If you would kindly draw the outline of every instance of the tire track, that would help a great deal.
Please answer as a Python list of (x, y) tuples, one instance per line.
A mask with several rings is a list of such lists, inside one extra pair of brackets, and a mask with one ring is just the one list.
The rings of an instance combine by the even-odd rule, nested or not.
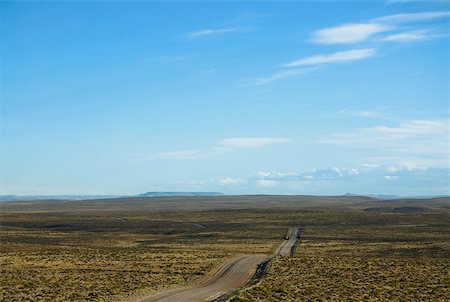
[(255, 274), (262, 275), (267, 264), (276, 256), (288, 256), (293, 254), (298, 238), (298, 228), (293, 228), (288, 230), (286, 238), (271, 257), (267, 258), (255, 255), (242, 256), (234, 259), (225, 264), (211, 277), (196, 285), (174, 289), (169, 291), (140, 299), (138, 302), (191, 302), (214, 301), (220, 301), (223, 297), (227, 297), (232, 292), (247, 285)]

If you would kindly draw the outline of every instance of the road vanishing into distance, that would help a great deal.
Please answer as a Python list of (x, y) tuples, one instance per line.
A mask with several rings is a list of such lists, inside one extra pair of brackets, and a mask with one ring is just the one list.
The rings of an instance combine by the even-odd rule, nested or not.
[(297, 228), (293, 228), (288, 231), (287, 235), (286, 235), (288, 239), (283, 242), (278, 248), (275, 253), (276, 256), (288, 256), (293, 254), (292, 252), (295, 245), (298, 239), (297, 237), (298, 235), (298, 230)]
[[(189, 287), (184, 287), (175, 289), (138, 300), (140, 302), (192, 302), (211, 301), (230, 291), (240, 288), (246, 285), (255, 273), (257, 266), (267, 258), (260, 256), (243, 256), (233, 259), (224, 265), (211, 277), (196, 285)], [(277, 249), (273, 256), (287, 256), (292, 255), (293, 249), (298, 239), (298, 228), (292, 228), (287, 232), (287, 237)]]

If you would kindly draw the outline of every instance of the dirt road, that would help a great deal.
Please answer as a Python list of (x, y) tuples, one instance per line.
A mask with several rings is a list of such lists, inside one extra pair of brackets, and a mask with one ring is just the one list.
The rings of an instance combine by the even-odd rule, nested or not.
[[(211, 278), (207, 279), (199, 284), (189, 287), (185, 287), (172, 290), (149, 297), (138, 300), (140, 302), (193, 302), (210, 301), (226, 293), (238, 288), (245, 286), (255, 272), (257, 265), (268, 258), (260, 256), (241, 256), (230, 261), (220, 268)], [(289, 239), (283, 241), (276, 251), (274, 256), (286, 256), (291, 254), (292, 248), (295, 244), (297, 240), (298, 229), (289, 229), (288, 234)]]
[(293, 248), (296, 242), (297, 242), (298, 230), (297, 228), (293, 228), (289, 230), (287, 234), (288, 240), (285, 240), (278, 248), (275, 253), (276, 256), (286, 256), (291, 255), (292, 251)]
[(226, 264), (215, 274), (210, 278), (199, 284), (192, 287), (181, 288), (173, 290), (140, 300), (140, 302), (182, 302), (210, 301), (227, 292), (243, 286), (248, 282), (254, 273), (257, 265), (266, 258), (259, 256), (241, 256), (243, 257), (236, 258)]

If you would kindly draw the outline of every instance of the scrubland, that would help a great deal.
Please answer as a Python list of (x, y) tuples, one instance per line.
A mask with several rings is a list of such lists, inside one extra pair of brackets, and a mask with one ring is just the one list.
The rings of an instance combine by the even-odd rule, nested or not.
[(60, 210), (56, 212), (51, 208), (31, 212), (27, 209), (2, 212), (1, 221), (0, 266), (0, 301), (113, 301), (128, 297), (138, 296), (166, 288), (187, 284), (198, 281), (225, 261), (239, 254), (269, 254), (278, 243), (279, 239), (285, 232), (285, 227), (276, 225), (267, 228), (264, 219), (257, 221), (256, 216), (250, 212), (244, 211), (241, 216), (235, 211), (227, 211), (223, 212), (174, 209), (168, 212), (146, 211), (139, 213), (139, 208), (121, 210), (110, 212), (105, 209), (97, 209), (92, 212), (73, 210)]
[(58, 201), (15, 202), (1, 204), (0, 281), (0, 301), (120, 301), (172, 287), (198, 282), (221, 264), (236, 255), (253, 254), (270, 255), (280, 243), (288, 227), (298, 227), (302, 230), (301, 240), (295, 256), (274, 258), (259, 283), (241, 291), (232, 301), (446, 301), (449, 295), (450, 221), (450, 200), (378, 202), (367, 198), (348, 198), (263, 196), (223, 198), (168, 198), (126, 199), (76, 202)]
[(342, 213), (327, 214), (317, 223), (304, 228), (301, 242), (297, 247), (296, 254), (291, 257), (279, 257), (273, 260), (268, 267), (265, 275), (259, 283), (241, 291), (231, 302), (256, 301), (448, 301), (450, 297), (450, 221), (448, 213), (445, 208), (435, 212), (396, 213), (388, 210), (383, 213), (354, 210)]

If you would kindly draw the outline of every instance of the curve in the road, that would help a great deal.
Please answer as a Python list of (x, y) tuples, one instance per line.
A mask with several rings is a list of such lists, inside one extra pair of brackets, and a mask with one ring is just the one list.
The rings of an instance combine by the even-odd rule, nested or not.
[[(149, 297), (138, 300), (140, 302), (193, 302), (210, 301), (226, 293), (246, 285), (254, 274), (257, 266), (267, 258), (259, 256), (243, 256), (231, 260), (223, 266), (210, 278), (194, 286), (175, 289)], [(298, 229), (289, 229), (287, 236), (290, 237), (282, 243), (277, 249), (274, 256), (284, 256), (291, 255), (293, 248), (297, 241)]]

